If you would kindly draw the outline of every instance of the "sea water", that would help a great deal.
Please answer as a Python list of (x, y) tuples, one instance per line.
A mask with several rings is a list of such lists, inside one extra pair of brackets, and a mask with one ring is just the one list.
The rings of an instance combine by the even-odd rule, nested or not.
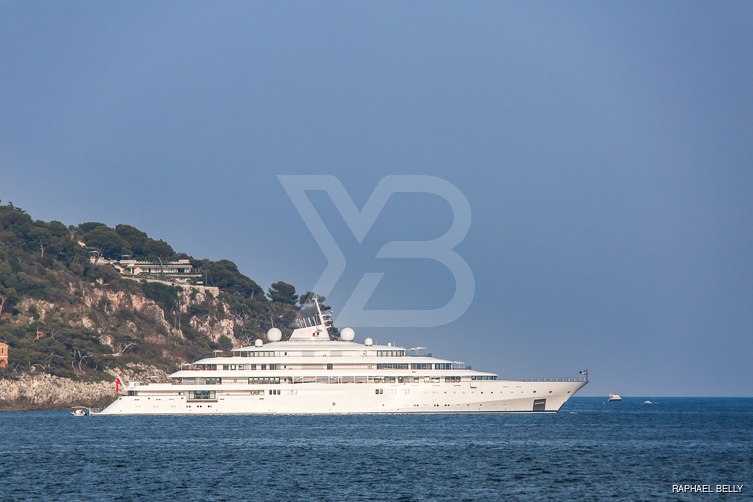
[[(643, 398), (627, 398), (619, 403), (606, 403), (604, 399), (574, 397), (559, 414), (273, 416), (74, 417), (66, 411), (0, 413), (0, 499), (5, 500), (402, 500), (593, 500), (608, 499), (707, 500), (752, 498), (753, 492), (753, 399), (713, 398), (651, 398), (654, 404), (643, 404)], [(678, 491), (678, 486), (710, 486), (711, 496)], [(717, 486), (743, 486), (742, 493), (716, 493)]]

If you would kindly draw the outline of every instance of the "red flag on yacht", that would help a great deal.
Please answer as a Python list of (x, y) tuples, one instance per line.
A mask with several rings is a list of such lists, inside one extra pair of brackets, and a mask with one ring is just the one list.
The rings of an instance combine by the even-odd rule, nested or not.
[(119, 387), (122, 382), (120, 378), (118, 377), (117, 376), (115, 381), (116, 391), (116, 395), (119, 391)]

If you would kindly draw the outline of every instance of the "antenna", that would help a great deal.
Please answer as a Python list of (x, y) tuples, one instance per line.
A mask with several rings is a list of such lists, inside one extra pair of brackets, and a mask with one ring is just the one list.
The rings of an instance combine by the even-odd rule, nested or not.
[(586, 383), (590, 382), (589, 381), (589, 371), (587, 367), (586, 369), (578, 372), (580, 376), (581, 375), (584, 375)]
[(318, 298), (319, 297), (313, 296), (312, 299), (316, 306), (320, 324), (326, 328), (327, 326), (323, 315), (320, 306)]

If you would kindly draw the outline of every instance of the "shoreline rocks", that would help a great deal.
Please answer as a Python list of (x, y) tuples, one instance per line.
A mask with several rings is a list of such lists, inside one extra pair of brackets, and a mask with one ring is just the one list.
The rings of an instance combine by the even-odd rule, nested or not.
[[(48, 410), (63, 409), (75, 406), (102, 407), (110, 403), (116, 398), (115, 387), (115, 375), (111, 381), (85, 382), (43, 373), (34, 375), (26, 374), (17, 379), (0, 379), (0, 411), (33, 410)], [(168, 380), (167, 374), (163, 371), (153, 367), (142, 365), (133, 365), (121, 370), (119, 374), (124, 386), (132, 381), (151, 382), (163, 382)]]

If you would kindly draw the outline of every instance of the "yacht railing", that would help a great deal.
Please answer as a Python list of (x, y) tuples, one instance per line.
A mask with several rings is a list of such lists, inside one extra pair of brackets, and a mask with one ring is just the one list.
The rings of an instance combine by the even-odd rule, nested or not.
[(570, 378), (533, 378), (515, 379), (511, 379), (505, 378), (500, 380), (522, 381), (527, 382), (587, 382), (587, 377), (572, 377)]

